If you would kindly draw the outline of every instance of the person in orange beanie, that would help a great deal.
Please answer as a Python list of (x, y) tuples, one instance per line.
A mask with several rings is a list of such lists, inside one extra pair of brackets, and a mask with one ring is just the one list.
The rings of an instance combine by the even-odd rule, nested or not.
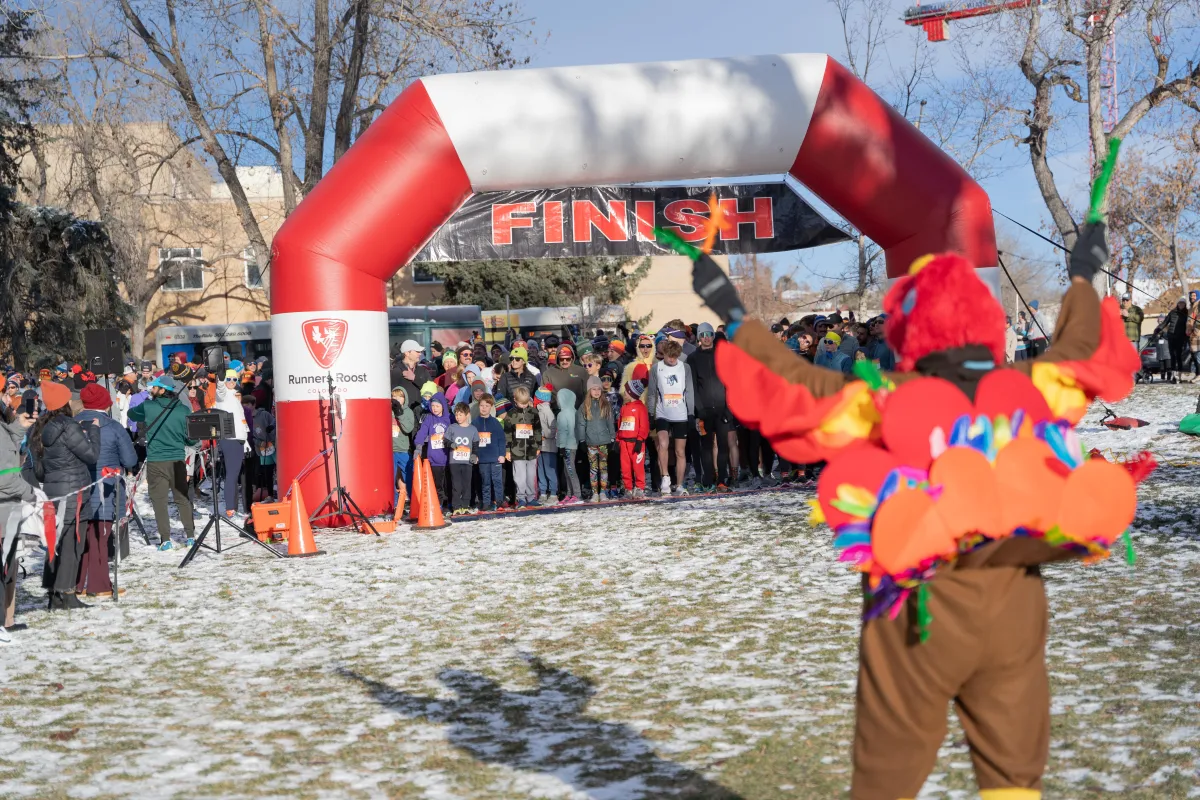
[(1070, 279), (1050, 351), (1036, 359), (1004, 365), (1004, 310), (964, 257), (947, 253), (919, 259), (885, 296), (886, 338), (897, 355), (899, 372), (882, 374), (871, 362), (858, 362), (852, 375), (819, 367), (795, 355), (761, 323), (747, 318), (736, 290), (723, 271), (706, 254), (696, 258), (692, 285), (726, 324), (731, 342), (718, 346), (717, 365), (731, 410), (743, 424), (759, 430), (781, 456), (797, 464), (828, 460), (819, 483), (814, 517), (833, 528), (835, 549), (863, 575), (864, 619), (860, 641), (852, 800), (915, 798), (933, 766), (946, 732), (946, 708), (953, 702), (966, 734), (981, 794), (985, 800), (1039, 798), (1049, 749), (1049, 690), (1044, 654), (1049, 615), (1039, 565), (1069, 558), (1103, 559), (1128, 532), (1136, 507), (1136, 482), (1154, 466), (1146, 457), (1125, 465), (1086, 459), (1073, 427), (1096, 395), (1116, 401), (1130, 392), (1140, 359), (1126, 338), (1115, 300), (1100, 301), (1090, 281), (1107, 260), (1104, 225), (1083, 227), (1070, 259)]
[(34, 475), (49, 498), (58, 500), (56, 544), (48, 554), (43, 573), (43, 586), (49, 591), (49, 610), (66, 610), (87, 607), (76, 597), (76, 586), (86, 539), (80, 525), (81, 509), (90, 508), (91, 498), (92, 468), (96, 463), (100, 449), (100, 429), (95, 423), (82, 426), (74, 419), (71, 406), (72, 394), (66, 385), (45, 381), (41, 385), (42, 398), (46, 410), (29, 431), (29, 449)]

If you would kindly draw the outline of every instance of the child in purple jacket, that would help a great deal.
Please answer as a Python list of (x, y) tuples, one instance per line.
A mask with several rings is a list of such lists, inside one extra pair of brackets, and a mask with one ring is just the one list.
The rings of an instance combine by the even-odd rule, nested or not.
[(448, 458), (446, 448), (446, 435), (451, 422), (447, 400), (443, 392), (437, 392), (429, 399), (429, 412), (426, 413), (414, 438), (414, 445), (416, 452), (420, 453), (423, 445), (427, 445), (425, 456), (429, 461), (434, 483), (441, 505), (445, 508), (447, 497), (445, 488), (445, 475)]

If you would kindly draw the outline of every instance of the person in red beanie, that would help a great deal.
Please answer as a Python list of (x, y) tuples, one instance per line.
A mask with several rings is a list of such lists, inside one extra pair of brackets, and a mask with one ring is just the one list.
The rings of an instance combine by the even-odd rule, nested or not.
[(41, 483), (43, 490), (52, 501), (58, 499), (57, 532), (55, 547), (48, 555), (43, 572), (43, 585), (49, 592), (49, 610), (64, 610), (87, 607), (75, 596), (86, 531), (81, 524), (81, 510), (90, 507), (92, 474), (100, 449), (100, 429), (95, 423), (82, 426), (73, 417), (70, 388), (62, 384), (44, 381), (41, 386), (43, 402), (47, 410), (30, 429), (28, 441), (34, 477)]
[(1126, 337), (1115, 300), (1100, 301), (1090, 281), (1108, 259), (1104, 224), (1084, 225), (1069, 259), (1069, 281), (1049, 353), (1005, 366), (1004, 311), (969, 262), (954, 253), (919, 258), (885, 295), (886, 339), (898, 357), (898, 373), (881, 373), (867, 361), (857, 364), (854, 376), (820, 368), (795, 355), (761, 323), (747, 318), (735, 287), (708, 255), (696, 257), (692, 286), (727, 325), (731, 343), (716, 354), (730, 409), (746, 425), (761, 431), (783, 458), (799, 463), (828, 460), (818, 486), (817, 511), (835, 532), (834, 546), (863, 574), (864, 618), (860, 640), (851, 798), (858, 800), (913, 798), (920, 792), (945, 737), (947, 708), (953, 702), (964, 729), (983, 800), (1039, 799), (1050, 743), (1050, 699), (1045, 657), (1048, 611), (1039, 565), (1069, 558), (1103, 559), (1131, 524), (1136, 508), (1136, 482), (1154, 466), (1144, 458), (1125, 465), (1085, 457), (1073, 427), (1095, 396), (1117, 401), (1131, 390), (1139, 358)]
[(109, 415), (112, 401), (108, 391), (95, 383), (89, 383), (79, 394), (85, 410), (76, 416), (82, 425), (93, 423), (100, 429), (100, 449), (95, 464), (91, 466), (91, 481), (98, 481), (106, 472), (113, 474), (92, 491), (90, 505), (81, 511), (87, 521), (85, 549), (80, 573), (76, 587), (76, 593), (100, 597), (111, 596), (113, 591), (108, 568), (109, 541), (115, 521), (124, 515), (126, 501), (122, 473), (137, 466), (137, 455), (131, 439), (120, 424)]

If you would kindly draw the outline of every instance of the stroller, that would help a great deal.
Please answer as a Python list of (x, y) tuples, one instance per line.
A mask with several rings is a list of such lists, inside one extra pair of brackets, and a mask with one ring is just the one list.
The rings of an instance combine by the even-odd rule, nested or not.
[(1166, 338), (1157, 332), (1142, 336), (1139, 349), (1141, 368), (1135, 377), (1137, 382), (1151, 383), (1156, 376), (1165, 382), (1172, 381), (1170, 353)]

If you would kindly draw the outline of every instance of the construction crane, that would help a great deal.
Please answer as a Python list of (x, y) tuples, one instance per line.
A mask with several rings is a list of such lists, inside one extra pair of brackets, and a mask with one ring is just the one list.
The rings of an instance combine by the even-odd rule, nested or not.
[[(905, 10), (903, 20), (906, 25), (922, 27), (929, 42), (943, 42), (949, 38), (948, 25), (950, 21), (980, 17), (1047, 4), (1051, 0), (946, 0), (924, 5), (917, 4)], [(1108, 133), (1117, 124), (1119, 112), (1117, 82), (1116, 28), (1114, 24), (1104, 45), (1101, 61), (1101, 83), (1104, 130)], [(1087, 20), (1089, 25), (1095, 25), (1099, 20), (1103, 0), (1098, 0), (1095, 10), (1090, 13)]]

